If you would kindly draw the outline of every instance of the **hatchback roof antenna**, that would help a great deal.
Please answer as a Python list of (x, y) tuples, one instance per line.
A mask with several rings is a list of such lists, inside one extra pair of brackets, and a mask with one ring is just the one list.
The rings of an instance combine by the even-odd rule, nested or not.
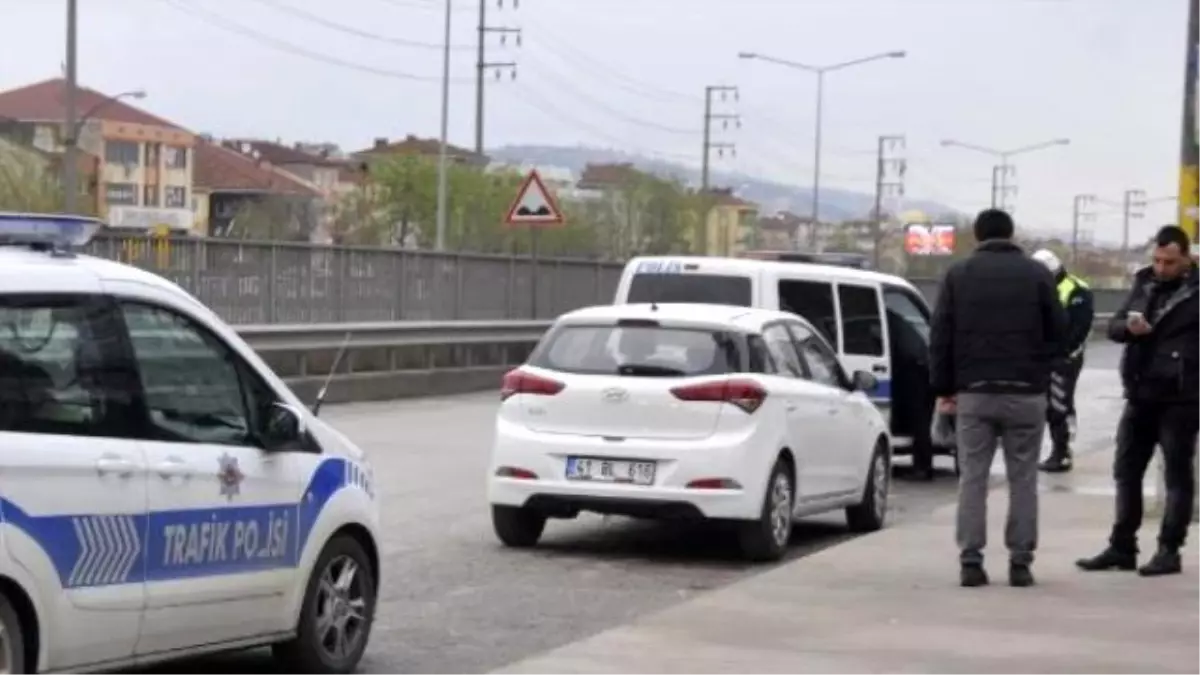
[(352, 334), (351, 332), (347, 332), (341, 345), (336, 355), (330, 370), (311, 408), (311, 411), (314, 417), (318, 416), (321, 407), (326, 397), (329, 386), (347, 350)]

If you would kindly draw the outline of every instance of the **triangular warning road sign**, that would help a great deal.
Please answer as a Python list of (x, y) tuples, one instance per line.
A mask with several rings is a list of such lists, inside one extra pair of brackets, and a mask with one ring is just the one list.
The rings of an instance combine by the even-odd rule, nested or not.
[(521, 225), (535, 226), (558, 225), (564, 222), (563, 214), (552, 194), (548, 191), (536, 170), (531, 170), (518, 191), (505, 219), (506, 224), (514, 226)]

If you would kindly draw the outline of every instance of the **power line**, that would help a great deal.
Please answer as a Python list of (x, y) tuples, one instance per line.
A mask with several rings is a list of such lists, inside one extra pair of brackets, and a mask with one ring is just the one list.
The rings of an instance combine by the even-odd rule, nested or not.
[[(254, 0), (259, 3), (279, 11), (336, 31), (366, 39), (396, 46), (438, 50), (443, 50), (443, 45), (436, 43), (424, 42), (382, 35), (330, 20), (307, 11), (286, 4), (277, 0)], [(471, 49), (469, 45), (451, 45), (451, 49), (462, 50)]]
[(608, 65), (566, 42), (562, 42), (550, 37), (555, 32), (546, 26), (531, 19), (527, 19), (532, 26), (542, 28), (539, 32), (534, 34), (535, 41), (543, 41), (547, 50), (566, 61), (573, 61), (577, 64), (583, 64), (582, 69), (588, 70), (613, 83), (619, 88), (639, 96), (659, 100), (673, 100), (678, 102), (695, 103), (700, 102), (702, 98), (693, 94), (688, 94), (649, 84), (623, 74)]
[(548, 69), (537, 71), (544, 75), (549, 75), (555, 82), (554, 86), (557, 90), (570, 92), (576, 97), (601, 110), (605, 111), (611, 116), (625, 121), (631, 124), (667, 133), (692, 136), (701, 134), (701, 129), (688, 129), (667, 125), (637, 117), (625, 113), (602, 100), (584, 92), (571, 84), (568, 78)]
[[(629, 139), (611, 135), (597, 127), (565, 112), (535, 90), (529, 87), (528, 83), (519, 82), (517, 88), (521, 91), (514, 98), (523, 105), (541, 114), (548, 120), (563, 122), (580, 130), (590, 133), (594, 136), (620, 147), (629, 148)], [(694, 161), (694, 156), (679, 153), (675, 153), (643, 148), (631, 148), (637, 151), (671, 160)]]
[[(276, 50), (327, 64), (378, 76), (417, 82), (441, 82), (440, 77), (418, 75), (349, 61), (336, 57), (307, 49), (286, 41), (281, 40), (226, 19), (211, 12), (173, 0), (160, 0), (165, 4), (175, 10), (192, 16), (215, 27), (239, 35)], [(468, 82), (463, 78), (451, 78), (452, 82), (459, 83)]]
[(710, 85), (705, 87), (704, 104), (704, 123), (702, 153), (701, 190), (706, 192), (709, 187), (709, 173), (711, 151), (715, 149), (721, 157), (727, 150), (736, 158), (736, 146), (728, 142), (714, 142), (711, 139), (713, 120), (721, 120), (725, 128), (731, 120), (740, 128), (740, 117), (734, 113), (719, 113), (713, 112), (713, 96), (718, 94), (723, 102), (731, 94), (736, 102), (739, 97), (737, 87), (725, 85)]

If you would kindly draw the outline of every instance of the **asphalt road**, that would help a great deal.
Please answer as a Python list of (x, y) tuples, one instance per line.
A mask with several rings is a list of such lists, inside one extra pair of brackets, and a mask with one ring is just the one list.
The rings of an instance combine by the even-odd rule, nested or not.
[[(541, 546), (531, 551), (504, 550), (493, 537), (483, 488), (496, 399), (493, 393), (448, 398), (330, 407), (325, 414), (339, 428), (371, 453), (383, 505), (383, 562), (385, 573), (376, 623), (362, 672), (483, 672), (556, 647), (771, 568), (741, 563), (728, 537), (703, 527), (686, 527), (583, 516), (574, 521), (552, 521)], [(893, 483), (891, 523), (918, 518), (953, 499), (956, 484), (945, 459), (934, 483), (910, 483), (900, 478)], [(790, 560), (844, 541), (848, 536), (841, 515), (805, 521), (795, 529)], [(272, 672), (273, 664), (264, 650), (187, 661), (155, 672)], [(1116, 346), (1098, 343), (1089, 356), (1089, 367), (1115, 368)]]

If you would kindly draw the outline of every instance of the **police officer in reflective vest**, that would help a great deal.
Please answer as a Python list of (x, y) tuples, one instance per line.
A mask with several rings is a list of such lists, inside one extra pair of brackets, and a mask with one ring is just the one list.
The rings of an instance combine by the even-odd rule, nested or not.
[(1077, 381), (1083, 365), (1085, 348), (1093, 327), (1094, 315), (1093, 294), (1084, 281), (1068, 272), (1059, 257), (1045, 248), (1034, 253), (1032, 257), (1046, 266), (1055, 276), (1059, 299), (1066, 311), (1068, 319), (1066, 342), (1068, 353), (1066, 359), (1056, 364), (1052, 371), (1047, 412), (1047, 420), (1052, 443), (1051, 455), (1039, 467), (1044, 472), (1066, 472), (1072, 468), (1070, 444), (1075, 422), (1074, 398)]

